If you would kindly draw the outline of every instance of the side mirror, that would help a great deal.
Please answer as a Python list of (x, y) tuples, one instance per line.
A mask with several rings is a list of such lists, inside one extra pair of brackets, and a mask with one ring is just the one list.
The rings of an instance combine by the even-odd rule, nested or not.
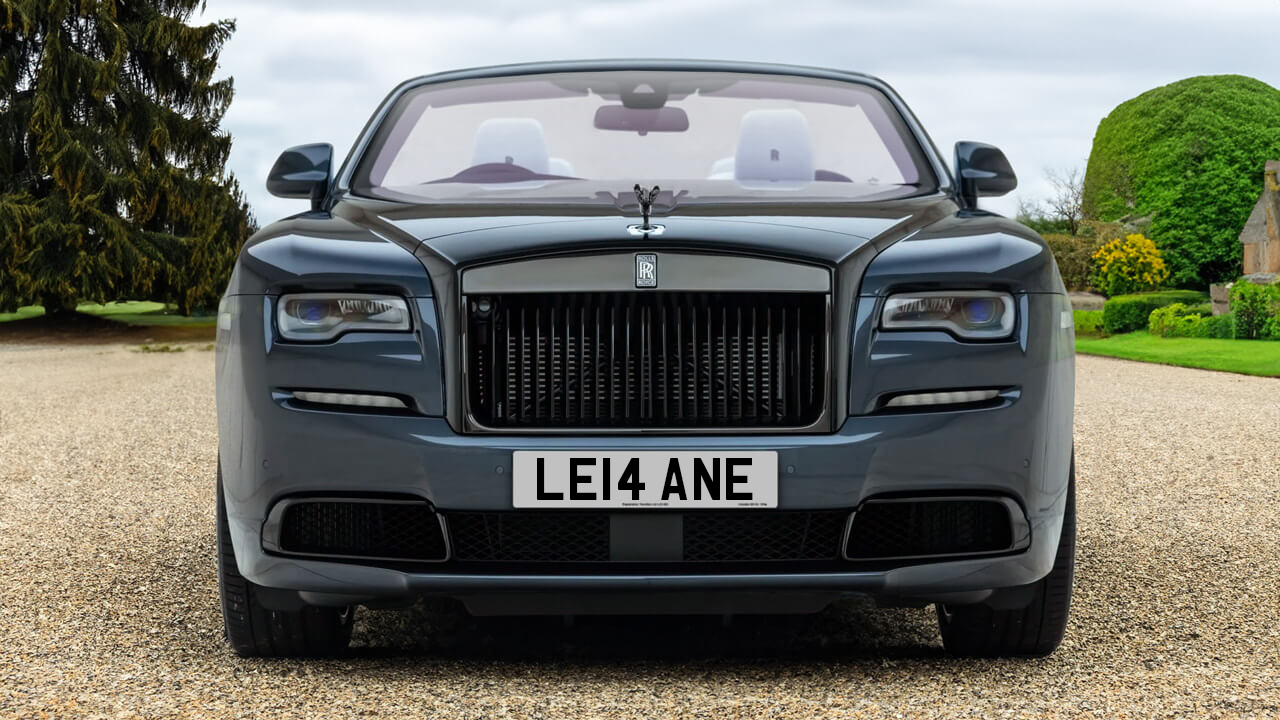
[(284, 198), (310, 198), (313, 210), (318, 210), (328, 190), (331, 177), (333, 147), (325, 142), (292, 147), (281, 154), (269, 173), (266, 186), (271, 194)]
[(955, 166), (958, 193), (963, 206), (969, 208), (977, 207), (977, 197), (1002, 196), (1014, 190), (1017, 185), (1016, 175), (1003, 152), (994, 146), (982, 143), (967, 141), (962, 141), (955, 144)]

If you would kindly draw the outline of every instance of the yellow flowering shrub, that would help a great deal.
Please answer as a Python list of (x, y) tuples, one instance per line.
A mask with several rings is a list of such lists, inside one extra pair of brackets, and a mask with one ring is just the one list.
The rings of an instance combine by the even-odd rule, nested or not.
[(1107, 242), (1093, 254), (1094, 268), (1093, 285), (1107, 296), (1155, 290), (1168, 278), (1169, 273), (1160, 251), (1151, 240), (1140, 234), (1132, 234)]

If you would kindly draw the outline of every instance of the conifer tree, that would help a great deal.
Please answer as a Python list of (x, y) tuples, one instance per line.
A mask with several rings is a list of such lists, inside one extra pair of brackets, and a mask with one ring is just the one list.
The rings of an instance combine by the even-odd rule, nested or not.
[(181, 311), (213, 306), (238, 248), (254, 225), (238, 183), (224, 168), (232, 140), (219, 126), (233, 96), (232, 79), (215, 79), (220, 50), (235, 29), (233, 20), (189, 25), (203, 0), (0, 0), (0, 311), (33, 302), (53, 313), (74, 308), (78, 301), (149, 299), (177, 302)]

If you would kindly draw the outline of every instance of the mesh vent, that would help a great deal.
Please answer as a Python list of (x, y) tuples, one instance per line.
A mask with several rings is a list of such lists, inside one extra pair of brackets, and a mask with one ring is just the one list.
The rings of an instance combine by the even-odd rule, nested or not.
[(281, 525), (279, 545), (282, 552), (316, 555), (411, 561), (438, 561), (446, 558), (445, 542), (437, 516), (425, 502), (326, 501), (294, 502), (284, 510)]
[(962, 555), (1009, 550), (1013, 544), (1011, 519), (1008, 511), (1002, 503), (992, 500), (929, 500), (894, 502), (867, 502), (854, 515), (848, 540), (847, 555), (850, 559), (865, 560), (947, 555)]
[(690, 561), (720, 562), (724, 561), (833, 560), (838, 558), (840, 538), (848, 515), (845, 511), (823, 512), (771, 512), (764, 513), (741, 512), (735, 513), (695, 513), (686, 515), (684, 521), (684, 560)]
[(827, 295), (816, 293), (699, 293), (657, 292), (521, 294), (487, 296), (486, 313), (477, 312), (478, 302), (469, 302), (467, 376), (469, 410), (478, 423), (492, 428), (553, 427), (579, 428), (804, 427), (817, 421), (825, 405)]
[(588, 562), (609, 560), (609, 515), (601, 513), (508, 512), (498, 513), (476, 513), (460, 512), (447, 515), (453, 541), (455, 558), (463, 561), (529, 562)]
[[(610, 514), (605, 512), (514, 512), (483, 513), (457, 512), (447, 514), (455, 559), (462, 561), (501, 562), (606, 562), (610, 560)], [(751, 562), (781, 560), (837, 560), (847, 511), (783, 512), (729, 511), (683, 514), (683, 562)]]

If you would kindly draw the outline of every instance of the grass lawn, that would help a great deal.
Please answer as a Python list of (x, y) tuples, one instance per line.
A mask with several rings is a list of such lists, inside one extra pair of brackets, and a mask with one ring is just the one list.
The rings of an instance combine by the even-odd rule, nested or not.
[(1280, 377), (1280, 341), (1197, 338), (1166, 338), (1154, 337), (1143, 331), (1106, 337), (1076, 336), (1076, 349), (1078, 353), (1104, 356), (1162, 364), (1223, 371), (1262, 376)]
[[(102, 304), (84, 303), (77, 306), (76, 311), (135, 326), (176, 326), (211, 327), (216, 324), (216, 315), (194, 316), (177, 315), (174, 306), (157, 302), (141, 301), (127, 301)], [(3, 322), (44, 315), (44, 309), (38, 306), (19, 307), (15, 313), (0, 313), (0, 322)]]

